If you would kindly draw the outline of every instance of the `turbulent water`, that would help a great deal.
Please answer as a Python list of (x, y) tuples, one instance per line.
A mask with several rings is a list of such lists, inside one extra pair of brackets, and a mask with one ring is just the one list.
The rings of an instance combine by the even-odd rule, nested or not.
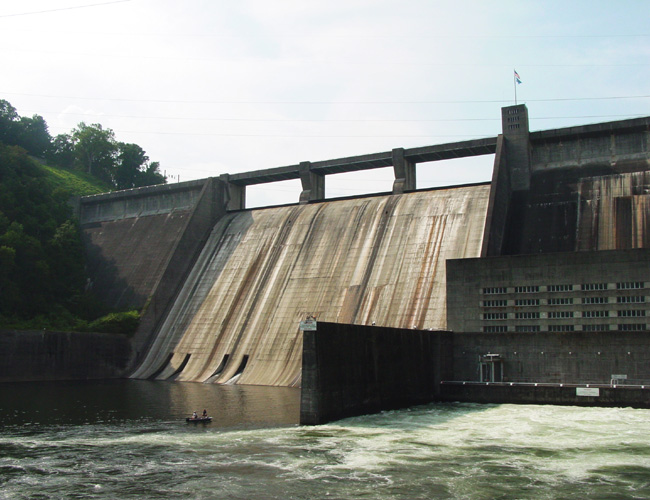
[[(503, 405), (437, 404), (340, 421), (326, 426), (302, 427), (297, 425), (299, 393), (296, 389), (132, 381), (108, 383), (20, 384), (0, 385), (0, 498), (23, 499), (77, 498), (136, 499), (353, 499), (650, 499), (650, 441), (647, 426), (649, 410)], [(189, 410), (201, 410), (205, 404), (216, 419), (211, 425), (188, 425), (182, 420)]]

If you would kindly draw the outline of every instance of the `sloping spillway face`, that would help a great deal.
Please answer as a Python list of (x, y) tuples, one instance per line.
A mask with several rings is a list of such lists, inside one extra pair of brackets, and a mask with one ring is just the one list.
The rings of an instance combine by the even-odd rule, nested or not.
[(490, 187), (483, 185), (395, 195), (372, 197), (266, 209), (229, 214), (217, 224), (201, 256), (143, 363), (133, 377), (224, 383), (291, 386), (300, 385), (302, 339), (299, 324), (308, 314), (324, 321), (387, 326), (403, 328), (437, 329), (446, 327), (445, 288), (445, 259), (479, 256)]

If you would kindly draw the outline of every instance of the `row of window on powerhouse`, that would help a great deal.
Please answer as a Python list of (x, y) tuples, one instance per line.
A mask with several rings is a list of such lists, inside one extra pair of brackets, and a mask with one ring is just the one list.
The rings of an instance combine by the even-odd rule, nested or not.
[(576, 311), (553, 311), (545, 313), (543, 312), (519, 312), (515, 313), (497, 312), (485, 313), (481, 315), (483, 320), (496, 320), (519, 319), (552, 319), (585, 318), (629, 317), (646, 317), (646, 309), (630, 309), (628, 310), (620, 310), (616, 311), (602, 310)]
[(579, 285), (571, 284), (537, 285), (533, 285), (506, 287), (483, 287), (481, 290), (484, 295), (488, 295), (514, 293), (520, 293), (557, 292), (588, 291), (615, 290), (630, 290), (647, 288), (646, 283), (642, 281), (625, 282), (609, 283), (604, 282), (596, 283), (584, 283)]
[(506, 307), (510, 306), (521, 307), (545, 305), (572, 305), (575, 303), (581, 303), (585, 305), (594, 305), (614, 303), (646, 303), (646, 295), (625, 295), (623, 296), (610, 297), (608, 296), (584, 297), (577, 299), (570, 297), (556, 297), (545, 299), (516, 299), (512, 300), (502, 299), (481, 300), (481, 307)]
[(481, 331), (484, 333), (506, 333), (510, 331), (518, 333), (529, 333), (545, 331), (552, 332), (589, 331), (643, 331), (647, 330), (647, 324), (633, 323), (631, 324), (621, 324), (613, 325), (601, 324), (581, 325), (551, 324), (546, 326), (536, 325), (516, 325), (510, 328), (506, 325), (493, 325), (483, 326)]

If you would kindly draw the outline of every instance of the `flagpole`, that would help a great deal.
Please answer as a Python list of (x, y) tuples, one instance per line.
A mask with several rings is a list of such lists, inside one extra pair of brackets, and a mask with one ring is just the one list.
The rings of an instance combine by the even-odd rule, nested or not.
[(515, 103), (515, 107), (517, 104), (517, 87), (516, 74), (514, 69), (513, 72), (513, 81), (514, 91)]

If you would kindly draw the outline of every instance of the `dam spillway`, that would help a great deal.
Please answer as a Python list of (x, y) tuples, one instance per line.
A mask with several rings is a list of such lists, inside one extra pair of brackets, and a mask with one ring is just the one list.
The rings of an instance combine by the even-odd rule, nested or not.
[[(569, 381), (608, 380), (613, 373), (646, 380), (642, 360), (647, 329), (649, 276), (647, 272), (650, 117), (529, 133), (526, 108), (522, 105), (502, 109), (503, 134), (490, 138), (299, 164), (81, 198), (78, 206), (91, 278), (88, 286), (105, 304), (123, 304), (142, 310), (141, 322), (132, 340), (126, 374), (133, 377), (165, 380), (309, 387), (316, 350), (309, 333), (304, 346), (298, 323), (309, 315), (316, 316), (330, 361), (328, 375), (346, 372), (340, 387), (350, 389), (363, 377), (362, 359), (368, 371), (413, 365), (414, 358), (391, 340), (381, 352), (360, 342), (348, 347), (323, 335), (327, 324), (347, 325), (353, 332), (395, 329), (413, 346), (412, 337), (440, 337), (447, 334), (421, 330), (445, 329), (454, 331), (446, 351), (431, 353), (422, 366), (441, 359), (452, 367), (445, 380), (476, 380), (478, 356), (500, 351), (508, 378), (554, 382), (558, 373), (571, 373)], [(416, 191), (416, 166), (441, 160), (494, 153), (491, 184)], [(326, 201), (325, 176), (392, 166), (395, 176), (392, 193)], [(246, 210), (246, 186), (300, 178), (299, 205)], [(525, 357), (519, 340), (538, 334), (556, 334), (577, 344), (564, 364), (550, 366), (535, 342)], [(587, 361), (571, 372), (578, 349)], [(463, 334), (477, 335), (469, 349), (463, 342)], [(627, 345), (611, 332), (631, 333)], [(406, 378), (401, 368), (393, 374), (397, 382)], [(484, 301), (482, 294), (506, 294)], [(611, 337), (612, 349), (600, 345)]]
[(298, 323), (310, 314), (323, 321), (422, 329), (442, 329), (446, 327), (445, 260), (452, 258), (478, 257), (481, 250), (490, 186), (486, 184), (399, 194), (349, 199), (228, 213), (218, 221), (165, 319), (132, 377), (203, 382), (290, 386), (300, 386), (302, 351), (302, 338)]

